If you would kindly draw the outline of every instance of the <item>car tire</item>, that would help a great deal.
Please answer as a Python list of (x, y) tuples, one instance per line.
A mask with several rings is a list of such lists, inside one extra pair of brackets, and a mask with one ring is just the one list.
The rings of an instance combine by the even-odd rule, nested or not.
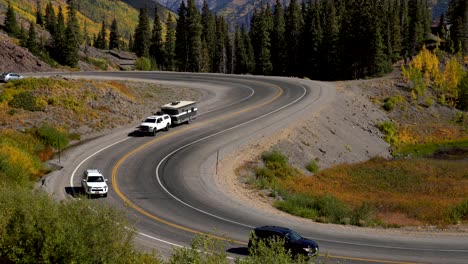
[(170, 124), (167, 124), (165, 130), (165, 131), (169, 131), (170, 129)]
[(153, 136), (156, 136), (157, 132), (157, 131), (156, 127), (153, 131)]

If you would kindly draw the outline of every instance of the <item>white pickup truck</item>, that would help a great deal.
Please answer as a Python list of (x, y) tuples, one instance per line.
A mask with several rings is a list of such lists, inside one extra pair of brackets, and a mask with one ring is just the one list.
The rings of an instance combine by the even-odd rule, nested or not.
[(139, 128), (138, 126), (140, 132), (147, 133), (151, 133), (152, 135), (156, 135), (157, 131), (161, 130), (163, 129), (167, 131), (170, 129), (171, 123), (171, 119), (169, 115), (158, 112), (155, 115), (147, 117), (140, 125)]
[(99, 170), (95, 169), (88, 169), (83, 173), (83, 178), (81, 183), (85, 193), (86, 193), (88, 197), (90, 197), (94, 195), (107, 197), (108, 190), (107, 181)]

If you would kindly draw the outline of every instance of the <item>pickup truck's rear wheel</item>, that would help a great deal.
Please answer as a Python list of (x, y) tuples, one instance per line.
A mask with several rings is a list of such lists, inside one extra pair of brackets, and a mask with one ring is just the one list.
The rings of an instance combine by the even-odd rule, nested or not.
[(165, 130), (165, 131), (169, 131), (170, 129), (170, 124), (167, 124)]

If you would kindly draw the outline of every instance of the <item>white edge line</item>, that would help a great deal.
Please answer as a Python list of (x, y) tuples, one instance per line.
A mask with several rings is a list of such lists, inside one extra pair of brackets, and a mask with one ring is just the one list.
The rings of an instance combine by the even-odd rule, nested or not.
[(155, 171), (156, 177), (162, 189), (174, 199), (186, 206), (202, 213), (218, 219), (238, 225), (250, 228), (253, 228), (253, 226), (241, 223), (221, 217), (205, 211), (195, 207), (183, 201), (168, 191), (166, 187), (162, 183), (158, 171), (162, 163), (172, 155), (181, 150), (187, 147), (210, 138), (226, 132), (265, 117), (277, 112), (295, 103), (303, 98), (307, 94), (307, 90), (303, 87), (305, 86), (299, 85), (303, 88), (304, 92), (301, 97), (298, 98), (292, 102), (281, 107), (273, 111), (245, 122), (224, 130), (205, 137), (185, 145), (177, 149), (170, 153), (161, 160), (158, 164)]

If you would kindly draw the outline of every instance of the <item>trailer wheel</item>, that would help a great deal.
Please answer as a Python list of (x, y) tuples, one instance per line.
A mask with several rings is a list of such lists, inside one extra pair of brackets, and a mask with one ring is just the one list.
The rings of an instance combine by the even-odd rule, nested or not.
[(190, 116), (186, 122), (186, 124), (190, 124), (191, 120)]

